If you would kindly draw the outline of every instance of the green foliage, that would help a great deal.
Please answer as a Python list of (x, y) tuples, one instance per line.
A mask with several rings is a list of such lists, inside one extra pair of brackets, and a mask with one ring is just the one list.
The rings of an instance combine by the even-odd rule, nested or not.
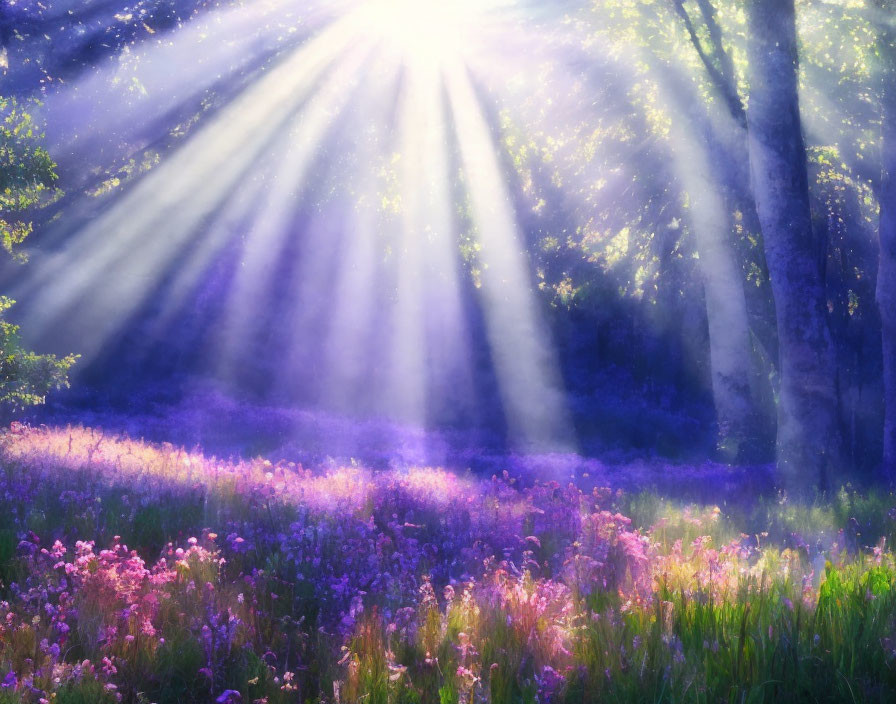
[(67, 685), (58, 691), (54, 701), (58, 704), (113, 704), (118, 701), (114, 692), (106, 689), (104, 684), (94, 679), (84, 679)]
[[(15, 261), (24, 262), (28, 258), (18, 248), (32, 231), (32, 224), (19, 219), (6, 217), (6, 213), (18, 214), (46, 203), (48, 199), (58, 193), (53, 185), (56, 181), (55, 164), (41, 142), (41, 135), (37, 130), (34, 118), (15, 98), (0, 97), (0, 245)], [(54, 355), (41, 355), (22, 348), (18, 326), (6, 320), (5, 315), (15, 302), (7, 297), (0, 297), (0, 403), (15, 410), (27, 406), (43, 403), (47, 392), (68, 386), (68, 372), (76, 360), (76, 356), (70, 355), (60, 358)]]
[(5, 296), (0, 298), (0, 402), (15, 409), (27, 406), (43, 403), (46, 395), (49, 391), (68, 387), (68, 372), (77, 359), (77, 355), (70, 355), (60, 358), (54, 355), (41, 355), (22, 348), (20, 340), (18, 326), (4, 319), (4, 315), (15, 302)]
[(610, 701), (706, 702), (812, 701), (816, 702), (885, 701), (893, 693), (892, 654), (885, 645), (891, 640), (894, 568), (862, 561), (827, 567), (816, 607), (804, 601), (798, 586), (780, 576), (744, 577), (736, 594), (718, 602), (687, 590), (659, 588), (654, 614), (621, 618), (611, 611), (584, 629), (579, 656), (587, 667), (567, 680), (564, 701), (573, 702), (589, 698)]
[(45, 192), (51, 188), (56, 179), (55, 165), (46, 149), (40, 144), (41, 134), (36, 131), (34, 117), (22, 108), (17, 99), (0, 97), (0, 176), (0, 206), (6, 209), (23, 209), (36, 203)]
[(14, 98), (0, 97), (0, 244), (7, 253), (20, 261), (25, 257), (16, 249), (32, 231), (32, 223), (3, 217), (3, 213), (18, 213), (39, 205), (55, 192), (53, 185), (56, 181), (55, 164), (41, 142), (41, 134), (37, 132), (33, 116)]
[(210, 683), (199, 671), (205, 663), (201, 644), (187, 634), (183, 634), (176, 638), (170, 639), (156, 652), (154, 660), (154, 669), (158, 679), (158, 688), (153, 694), (160, 703), (190, 701), (190, 697), (201, 696), (208, 692)]

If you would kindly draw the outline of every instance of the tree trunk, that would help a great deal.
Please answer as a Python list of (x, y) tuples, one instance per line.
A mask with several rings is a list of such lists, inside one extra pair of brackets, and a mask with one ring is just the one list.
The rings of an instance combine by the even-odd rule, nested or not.
[(842, 447), (838, 420), (835, 353), (828, 325), (823, 273), (827, 244), (812, 231), (806, 154), (800, 119), (798, 91), (798, 63), (794, 0), (749, 0), (748, 7), (750, 94), (748, 113), (749, 149), (751, 174), (775, 304), (779, 342), (779, 378), (777, 460), (783, 486), (793, 493), (804, 494), (814, 486), (825, 487), (831, 472), (840, 466)]
[[(879, 269), (877, 283), (877, 298), (881, 316), (885, 411), (883, 447), (883, 475), (891, 481), (896, 480), (896, 31), (884, 19), (880, 27), (880, 51), (882, 62), (881, 109), (882, 128), (881, 141), (881, 186), (879, 195), (880, 211), (879, 230), (880, 248)], [(887, 0), (879, 3), (881, 11), (896, 10), (896, 3)]]
[[(761, 288), (747, 287), (744, 254), (738, 249), (738, 226), (759, 237), (760, 231), (750, 179), (745, 106), (738, 91), (736, 74), (712, 0), (696, 0), (710, 41), (702, 39), (684, 0), (673, 0), (673, 10), (679, 16), (717, 99), (708, 101), (697, 93), (690, 76), (677, 76), (669, 68), (659, 75), (661, 89), (672, 106), (676, 169), (691, 197), (691, 221), (699, 252), (709, 322), (713, 388), (720, 429), (720, 450), (735, 449), (737, 459), (753, 462), (764, 460), (773, 444), (772, 391), (764, 358), (777, 349), (773, 308), (763, 251), (755, 262), (763, 273)], [(712, 215), (725, 209), (724, 219)], [(676, 124), (682, 121), (688, 126), (683, 129)]]

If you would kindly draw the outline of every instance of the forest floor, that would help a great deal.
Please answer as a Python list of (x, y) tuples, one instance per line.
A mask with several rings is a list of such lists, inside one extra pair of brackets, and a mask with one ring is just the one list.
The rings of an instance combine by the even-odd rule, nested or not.
[[(653, 460), (626, 467), (545, 455), (488, 475), (395, 463), (378, 469), (333, 462), (316, 466), (262, 458), (225, 460), (167, 443), (155, 444), (80, 426), (35, 428), (16, 424), (0, 439), (0, 679), (0, 702), (390, 702), (777, 701), (892, 701), (896, 693), (896, 558), (889, 548), (896, 534), (896, 496), (843, 489), (809, 504), (792, 504), (784, 496), (749, 490), (711, 465), (687, 469)], [(677, 481), (698, 483), (713, 500), (690, 502), (657, 488)], [(574, 481), (545, 480), (542, 473), (559, 465)], [(605, 478), (627, 485), (598, 488)]]
[[(581, 440), (577, 447), (509, 447), (498, 431), (486, 428), (452, 428), (426, 429), (385, 419), (352, 417), (318, 410), (249, 402), (210, 388), (199, 388), (173, 400), (149, 394), (123, 406), (88, 398), (75, 403), (55, 403), (32, 412), (25, 421), (34, 426), (82, 425), (157, 443), (169, 443), (224, 458), (249, 459), (257, 457), (318, 468), (360, 465), (373, 470), (437, 467), (460, 473), (469, 472), (485, 478), (505, 471), (527, 481), (552, 479), (564, 484), (572, 479), (580, 488), (609, 487), (629, 492), (649, 490), (671, 498), (707, 503), (717, 503), (773, 494), (773, 464), (733, 465), (706, 459), (705, 437), (695, 437), (690, 457), (667, 457), (653, 449), (632, 446), (626, 436)], [(686, 434), (689, 421), (681, 420), (679, 430)]]

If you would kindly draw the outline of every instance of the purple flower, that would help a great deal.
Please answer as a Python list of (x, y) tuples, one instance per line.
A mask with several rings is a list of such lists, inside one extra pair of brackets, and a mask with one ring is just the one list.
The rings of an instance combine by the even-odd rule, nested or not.
[(541, 675), (536, 675), (536, 681), (538, 685), (537, 700), (540, 704), (545, 704), (554, 701), (565, 682), (565, 678), (553, 668), (549, 666), (545, 666), (542, 671)]
[(242, 700), (241, 694), (237, 690), (227, 689), (215, 700), (218, 704), (233, 704), (237, 702), (241, 702)]

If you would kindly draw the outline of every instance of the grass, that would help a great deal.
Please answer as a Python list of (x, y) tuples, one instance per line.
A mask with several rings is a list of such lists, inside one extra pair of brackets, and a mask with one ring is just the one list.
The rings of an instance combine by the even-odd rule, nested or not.
[(779, 496), (742, 497), (721, 505), (685, 505), (650, 492), (629, 493), (525, 481), (506, 476), (482, 479), (428, 468), (371, 472), (358, 467), (313, 471), (288, 463), (228, 461), (81, 428), (41, 429), (14, 427), (0, 442), (0, 702), (298, 702), (462, 704), (477, 702), (889, 702), (896, 698), (896, 559), (891, 551), (896, 497), (881, 491), (864, 494), (848, 487), (803, 506)]

